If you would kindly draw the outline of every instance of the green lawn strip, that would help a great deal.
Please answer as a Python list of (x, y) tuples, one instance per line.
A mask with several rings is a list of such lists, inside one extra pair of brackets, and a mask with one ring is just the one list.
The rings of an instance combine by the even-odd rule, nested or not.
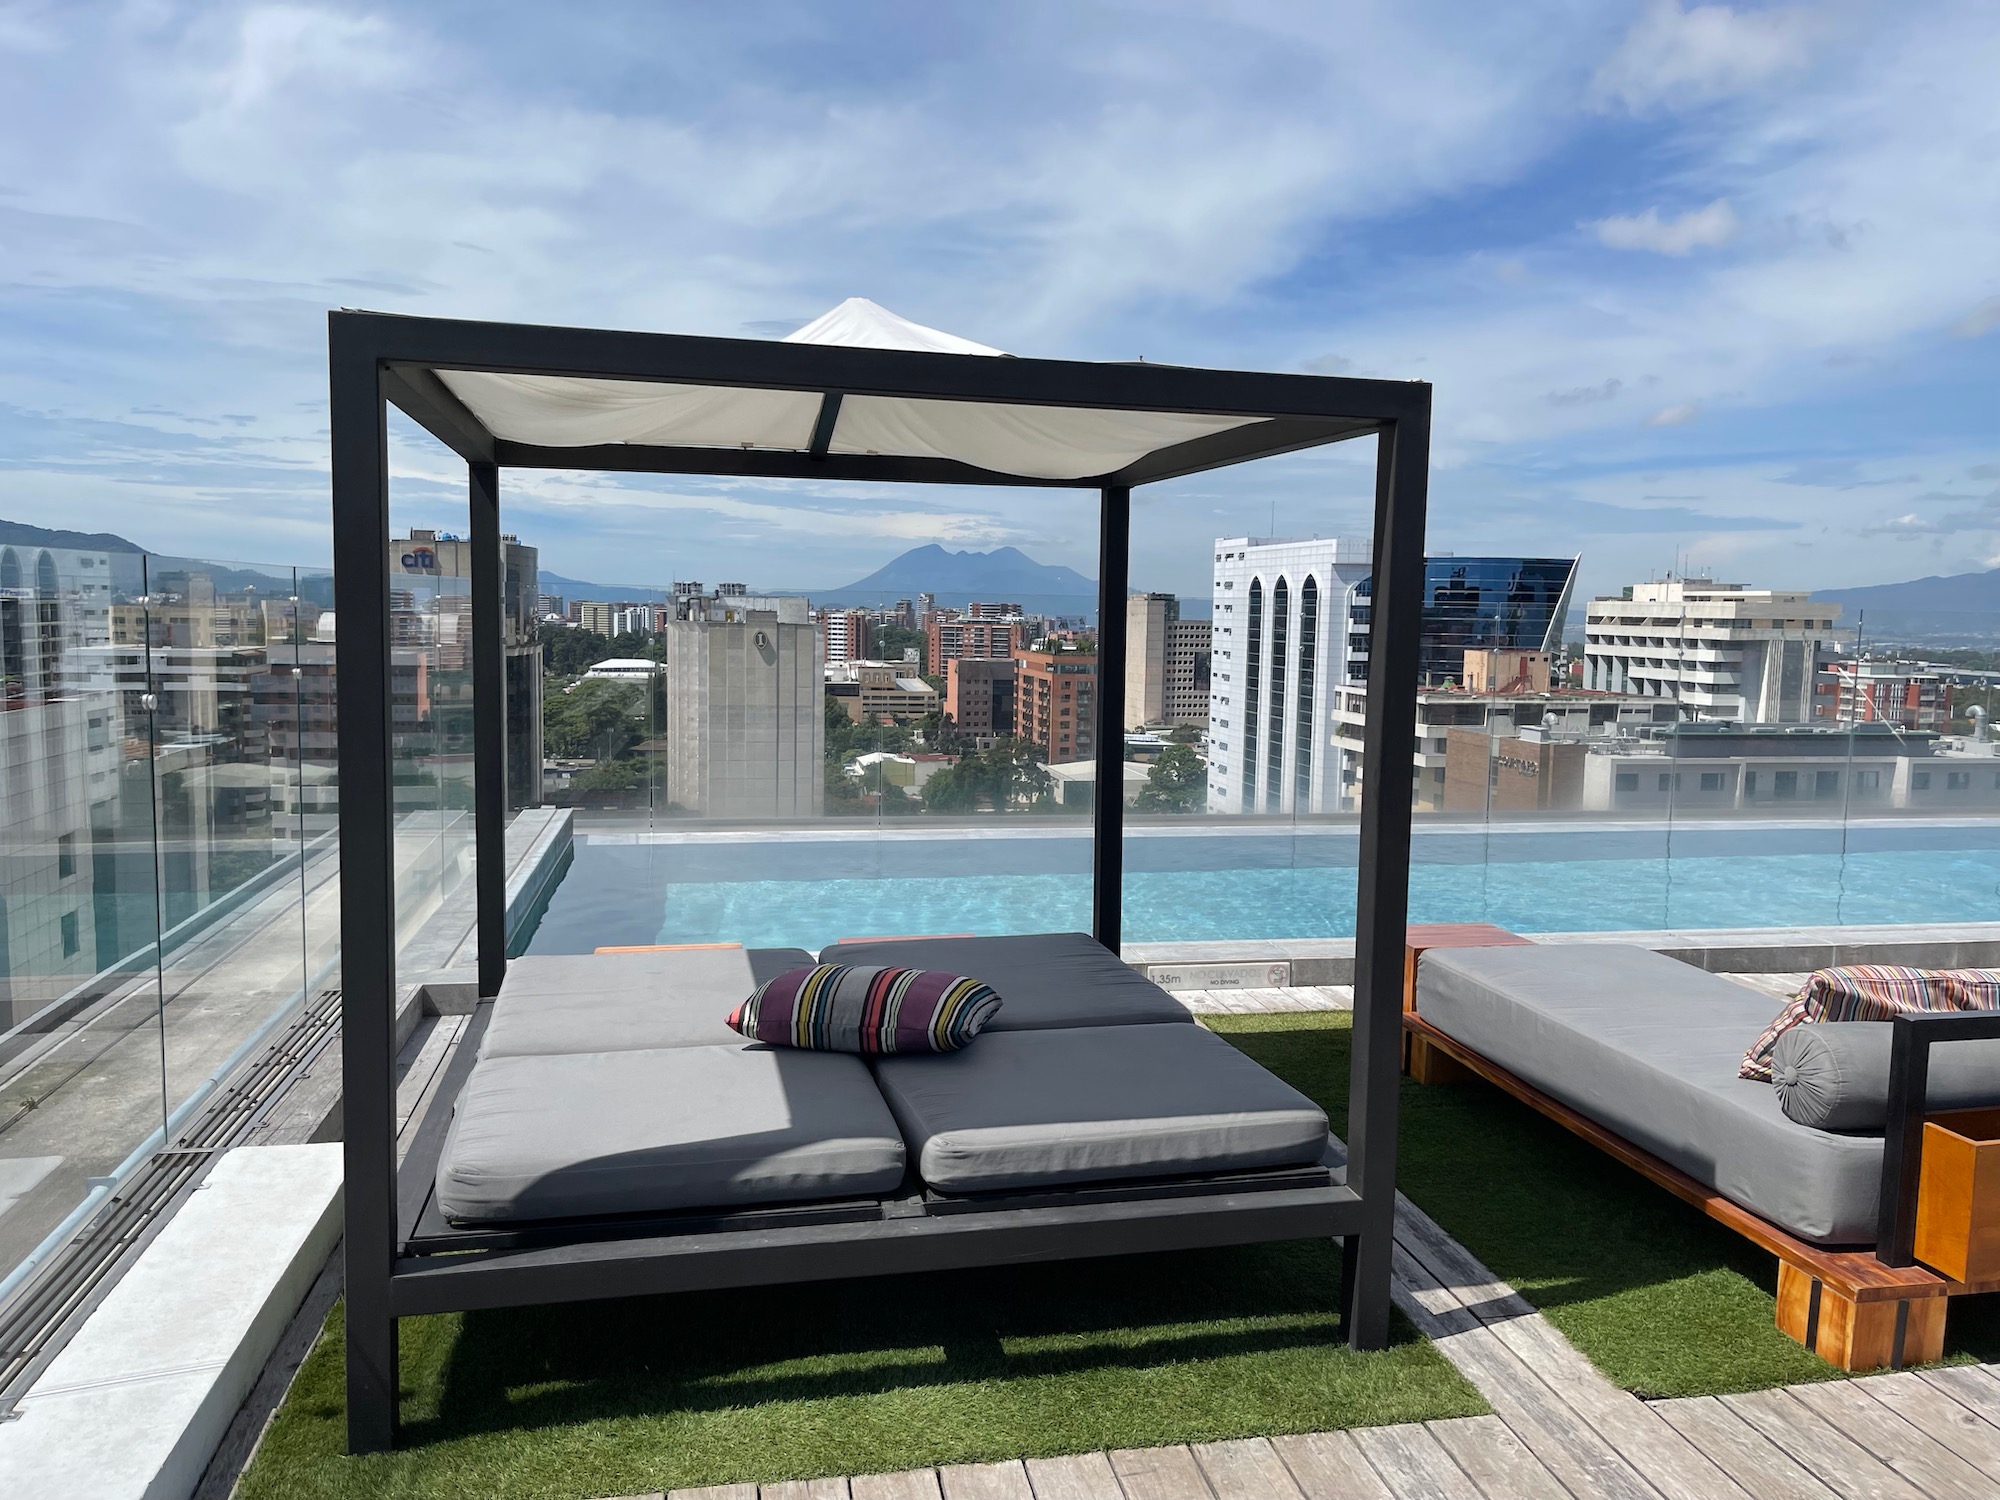
[[(1400, 1181), (1404, 1191), (1500, 1277), (1520, 1290), (1614, 1381), (1647, 1397), (1718, 1394), (1841, 1376), (1839, 1372), (1780, 1333), (1774, 1323), (1776, 1260), (1525, 1106), (1483, 1083), (1429, 1087), (1402, 1083)], [(1342, 1129), (1348, 1085), (1349, 1018), (1342, 1014), (1211, 1017), (1215, 1029), (1323, 1104)], [(2000, 1356), (2000, 1297), (1957, 1298), (1948, 1319), (1947, 1362)]]
[(1355, 1355), (1337, 1340), (1338, 1252), (1329, 1243), (1294, 1244), (412, 1319), (402, 1322), (403, 1442), (397, 1453), (354, 1459), (343, 1456), (342, 1336), (338, 1311), (310, 1356), (240, 1492), (246, 1497), (596, 1496), (1392, 1423), (1485, 1412), (1487, 1406), (1435, 1349), (1399, 1319), (1387, 1352)]

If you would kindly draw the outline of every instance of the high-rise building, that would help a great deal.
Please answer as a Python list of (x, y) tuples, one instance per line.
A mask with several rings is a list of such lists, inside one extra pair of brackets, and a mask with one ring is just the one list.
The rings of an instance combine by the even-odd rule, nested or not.
[(960, 658), (948, 663), (944, 711), (961, 733), (976, 737), (1012, 737), (1016, 731), (1016, 660)]
[(690, 813), (713, 818), (800, 818), (820, 815), (824, 800), (824, 688), (818, 635), (802, 599), (776, 600), (779, 610), (745, 607), (743, 594), (692, 597), (686, 604), (687, 616), (662, 626), (667, 646), (666, 707), (667, 796)]
[(869, 657), (872, 632), (868, 613), (864, 610), (832, 608), (818, 611), (815, 617), (822, 632), (825, 648), (825, 658), (828, 662), (861, 660)]
[(965, 611), (965, 618), (973, 620), (1020, 620), (1023, 615), (1023, 607), (1020, 603), (1000, 602), (969, 602)]
[[(1214, 543), (1213, 668), (1208, 719), (1209, 809), (1216, 812), (1315, 813), (1353, 809), (1362, 777), (1361, 742), (1372, 623), (1372, 543), (1362, 539), (1292, 540), (1242, 537), (1219, 539)], [(1549, 650), (1558, 639), (1575, 569), (1575, 559), (1434, 557), (1426, 561), (1420, 672), (1426, 684), (1460, 681), (1468, 648)]]
[(1127, 600), (1127, 660), (1125, 702), (1125, 728), (1135, 729), (1150, 725), (1205, 723), (1208, 717), (1212, 653), (1212, 621), (1181, 619), (1178, 598), (1170, 593), (1133, 594)]
[(615, 619), (618, 609), (616, 604), (603, 601), (580, 601), (576, 604), (577, 624), (583, 630), (606, 636), (615, 634)]
[[(543, 678), (538, 612), (540, 598), (537, 548), (521, 544), (514, 535), (503, 535), (503, 643), (507, 697), (507, 773), (510, 807), (534, 806), (541, 803)], [(469, 541), (429, 530), (415, 529), (408, 538), (391, 539), (387, 552), (393, 592), (408, 591), (419, 614), (427, 611), (442, 619), (457, 614), (456, 599), (469, 599), (472, 555)], [(613, 633), (608, 613), (601, 626), (585, 625), (606, 634)]]
[(1628, 587), (1620, 596), (1592, 599), (1586, 611), (1585, 687), (1595, 690), (1673, 699), (1704, 720), (1743, 723), (1804, 723), (1814, 716), (1816, 678), (1824, 655), (1844, 638), (1836, 626), (1840, 605), (1813, 602), (1805, 591), (1753, 590), (1741, 584), (1672, 578)]
[(656, 610), (650, 605), (634, 604), (621, 607), (614, 611), (612, 635), (621, 635), (630, 633), (649, 634), (656, 629)]
[(1018, 620), (984, 620), (949, 618), (942, 612), (932, 612), (926, 625), (928, 670), (934, 676), (945, 675), (948, 663), (962, 658), (1005, 660), (1019, 654), (1028, 646), (1025, 626)]
[(1097, 657), (1092, 652), (1033, 650), (1021, 654), (1015, 664), (1015, 734), (1040, 746), (1048, 763), (1057, 763), (1087, 758), (1095, 754), (1097, 721)]

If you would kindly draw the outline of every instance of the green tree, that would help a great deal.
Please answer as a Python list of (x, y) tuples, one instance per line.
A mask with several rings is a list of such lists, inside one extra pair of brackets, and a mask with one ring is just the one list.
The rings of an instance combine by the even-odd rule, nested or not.
[(602, 762), (621, 758), (642, 736), (645, 728), (646, 694), (643, 684), (584, 678), (570, 689), (551, 692), (544, 699), (544, 742), (546, 753), (557, 758), (594, 758)]
[(1191, 725), (1181, 725), (1171, 731), (1169, 738), (1174, 745), (1190, 746), (1200, 743), (1201, 731)]
[(1185, 745), (1177, 744), (1165, 750), (1152, 767), (1145, 787), (1141, 789), (1135, 805), (1139, 811), (1188, 813), (1200, 810), (1205, 800), (1206, 784), (1206, 768), (1192, 749)]

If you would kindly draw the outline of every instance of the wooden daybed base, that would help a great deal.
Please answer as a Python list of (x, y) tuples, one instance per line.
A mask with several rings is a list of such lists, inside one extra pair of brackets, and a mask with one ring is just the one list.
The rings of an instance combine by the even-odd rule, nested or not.
[(1932, 1362), (1942, 1357), (1947, 1298), (2000, 1289), (2000, 1280), (1957, 1283), (1920, 1266), (1888, 1267), (1867, 1250), (1832, 1250), (1803, 1241), (1553, 1098), (1406, 1010), (1403, 1018), (1407, 1041), (1406, 1072), (1420, 1084), (1441, 1084), (1484, 1079), (1777, 1257), (1779, 1264), (1776, 1322), (1780, 1330), (1838, 1368), (1852, 1372)]

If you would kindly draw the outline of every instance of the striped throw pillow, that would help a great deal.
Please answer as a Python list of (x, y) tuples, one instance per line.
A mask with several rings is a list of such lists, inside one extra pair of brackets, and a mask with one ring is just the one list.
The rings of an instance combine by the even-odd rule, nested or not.
[(916, 969), (827, 964), (790, 970), (764, 983), (728, 1017), (727, 1025), (748, 1038), (773, 1045), (864, 1054), (950, 1052), (966, 1047), (1001, 1008), (1001, 999), (988, 985), (961, 975)]
[(1738, 1074), (1744, 1079), (1772, 1082), (1772, 1056), (1779, 1037), (1798, 1025), (1820, 1022), (1887, 1021), (1900, 1013), (1965, 1011), (2000, 1009), (2000, 969), (1929, 970), (1896, 966), (1857, 965), (1819, 970), (1809, 975), (1799, 994), (1778, 1014), (1747, 1052)]

